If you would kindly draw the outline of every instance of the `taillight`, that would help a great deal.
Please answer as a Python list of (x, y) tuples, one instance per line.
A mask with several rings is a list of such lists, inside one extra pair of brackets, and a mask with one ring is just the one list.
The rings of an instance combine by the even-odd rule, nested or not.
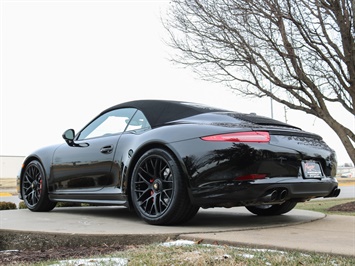
[(223, 134), (215, 135), (203, 137), (201, 139), (205, 141), (213, 141), (232, 142), (248, 142), (265, 143), (270, 141), (270, 136), (268, 132), (260, 131), (253, 131), (251, 132), (242, 132)]

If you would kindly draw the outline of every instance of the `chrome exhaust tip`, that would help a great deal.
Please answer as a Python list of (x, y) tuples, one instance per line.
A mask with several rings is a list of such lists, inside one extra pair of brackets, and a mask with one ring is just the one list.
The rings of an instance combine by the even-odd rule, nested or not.
[(338, 197), (341, 191), (342, 190), (338, 188), (334, 188), (336, 189), (332, 189), (334, 190), (328, 195), (323, 198), (334, 197)]
[(286, 196), (288, 195), (288, 191), (285, 189), (281, 191), (279, 195), (279, 199), (281, 200), (285, 200)]
[(276, 200), (278, 195), (277, 190), (273, 190), (272, 192), (262, 197), (261, 198), (262, 201), (265, 202), (271, 202)]

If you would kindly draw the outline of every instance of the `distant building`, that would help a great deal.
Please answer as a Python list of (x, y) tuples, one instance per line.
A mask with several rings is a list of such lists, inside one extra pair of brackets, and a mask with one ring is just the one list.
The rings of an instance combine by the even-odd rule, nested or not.
[(355, 167), (349, 167), (343, 166), (339, 166), (337, 169), (337, 177), (344, 178), (350, 178), (355, 177)]
[(0, 178), (16, 178), (17, 175), (20, 169), (25, 158), (25, 156), (4, 156), (0, 155)]

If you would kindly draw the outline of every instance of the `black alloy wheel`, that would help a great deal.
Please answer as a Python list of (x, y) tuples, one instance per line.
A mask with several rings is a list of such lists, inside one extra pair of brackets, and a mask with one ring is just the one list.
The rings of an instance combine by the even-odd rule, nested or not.
[(145, 153), (138, 161), (134, 169), (131, 181), (131, 197), (133, 205), (136, 211), (147, 223), (155, 225), (168, 225), (184, 223), (191, 219), (197, 212), (199, 208), (191, 204), (187, 191), (186, 185), (183, 174), (174, 157), (167, 151), (160, 149), (152, 149)]
[(43, 168), (41, 164), (36, 160), (29, 163), (26, 167), (21, 180), (21, 192), (25, 203), (28, 209), (32, 211), (40, 212), (49, 211), (53, 209), (56, 205), (56, 203), (49, 200), (48, 196), (46, 180)]
[(244, 206), (252, 213), (261, 216), (267, 216), (280, 215), (288, 212), (292, 210), (297, 204), (297, 202), (291, 201), (285, 201), (284, 203), (280, 204), (269, 205), (249, 206)]

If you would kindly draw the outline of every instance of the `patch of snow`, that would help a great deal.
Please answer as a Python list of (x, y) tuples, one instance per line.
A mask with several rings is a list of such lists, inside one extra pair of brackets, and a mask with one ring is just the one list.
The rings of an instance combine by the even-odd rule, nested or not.
[(124, 266), (128, 265), (128, 259), (120, 258), (92, 258), (88, 259), (80, 259), (66, 260), (60, 261), (56, 264), (50, 264), (53, 266), (83, 266), (81, 265), (92, 266), (112, 265), (119, 266)]
[(240, 255), (241, 257), (249, 259), (253, 259), (254, 257), (254, 255), (250, 254), (244, 254)]
[(287, 254), (287, 252), (282, 251), (278, 250), (266, 249), (252, 249), (253, 251), (262, 252), (269, 252), (274, 253)]
[(175, 240), (177, 241), (166, 242), (159, 245), (161, 245), (166, 247), (177, 246), (184, 246), (193, 245), (197, 244), (193, 241), (187, 240)]
[(225, 254), (219, 257), (214, 257), (215, 260), (223, 260), (232, 258), (232, 256), (227, 254)]
[(19, 250), (0, 250), (0, 254), (1, 253), (7, 254), (15, 252), (19, 252)]

